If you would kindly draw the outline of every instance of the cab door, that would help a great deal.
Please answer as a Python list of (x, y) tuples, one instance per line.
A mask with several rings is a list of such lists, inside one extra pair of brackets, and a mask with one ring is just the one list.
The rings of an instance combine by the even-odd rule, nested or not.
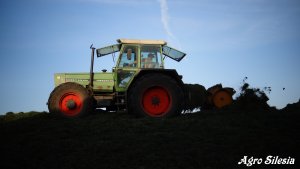
[(128, 44), (122, 46), (120, 54), (115, 70), (115, 79), (116, 85), (115, 85), (117, 93), (118, 92), (122, 92), (126, 91), (127, 88), (130, 83), (137, 72), (139, 65), (140, 67), (139, 56), (139, 48), (137, 45), (133, 45)]

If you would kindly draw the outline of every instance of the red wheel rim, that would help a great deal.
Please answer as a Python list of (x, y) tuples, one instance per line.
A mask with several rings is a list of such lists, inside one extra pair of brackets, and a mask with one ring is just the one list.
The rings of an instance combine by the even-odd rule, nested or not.
[(65, 94), (60, 98), (59, 107), (62, 113), (67, 116), (76, 116), (82, 109), (82, 101), (81, 97), (78, 94), (71, 92)]
[(161, 87), (153, 87), (146, 90), (143, 95), (142, 102), (143, 108), (146, 113), (151, 116), (161, 116), (165, 114), (169, 109), (171, 105), (171, 101), (170, 96), (167, 90)]

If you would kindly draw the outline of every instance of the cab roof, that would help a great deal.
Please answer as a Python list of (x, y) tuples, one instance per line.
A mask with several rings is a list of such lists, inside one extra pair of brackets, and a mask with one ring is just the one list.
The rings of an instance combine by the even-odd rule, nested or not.
[(117, 39), (118, 44), (119, 43), (126, 44), (147, 44), (162, 45), (166, 45), (167, 43), (166, 41), (160, 40), (146, 40), (130, 39)]

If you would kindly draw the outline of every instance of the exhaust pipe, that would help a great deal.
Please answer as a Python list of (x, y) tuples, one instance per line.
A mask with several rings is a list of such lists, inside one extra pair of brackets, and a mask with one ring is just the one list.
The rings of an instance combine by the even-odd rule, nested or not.
[(91, 59), (90, 74), (90, 78), (89, 85), (88, 85), (91, 90), (93, 88), (94, 74), (93, 70), (94, 60), (94, 54), (95, 48), (93, 47), (93, 43), (90, 47), (91, 50), (92, 48), (91, 55)]

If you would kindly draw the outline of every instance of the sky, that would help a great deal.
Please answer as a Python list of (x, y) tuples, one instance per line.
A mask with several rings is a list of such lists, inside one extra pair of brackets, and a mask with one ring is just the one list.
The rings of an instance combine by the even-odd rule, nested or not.
[[(289, 103), (297, 102), (300, 97), (300, 55), (300, 0), (294, 0), (155, 0), (15, 0), (0, 0), (0, 75), (1, 79), (0, 88), (0, 115), (7, 112), (48, 111), (46, 103), (50, 94), (54, 87), (54, 73), (73, 72), (89, 72), (90, 64), (90, 45), (93, 44), (97, 48), (115, 44), (117, 39), (121, 38), (138, 39), (162, 39), (167, 41), (169, 46), (179, 49), (188, 55), (179, 63), (167, 58), (164, 63), (167, 68), (175, 69), (182, 75), (184, 83), (196, 83), (201, 84), (207, 88), (219, 83), (227, 87), (232, 87), (239, 92), (244, 78), (248, 77), (247, 81), (251, 87), (271, 87), (272, 91), (268, 93), (270, 105), (281, 109)], [(103, 69), (111, 70), (115, 63), (111, 55), (96, 59), (94, 70), (99, 71)]]

